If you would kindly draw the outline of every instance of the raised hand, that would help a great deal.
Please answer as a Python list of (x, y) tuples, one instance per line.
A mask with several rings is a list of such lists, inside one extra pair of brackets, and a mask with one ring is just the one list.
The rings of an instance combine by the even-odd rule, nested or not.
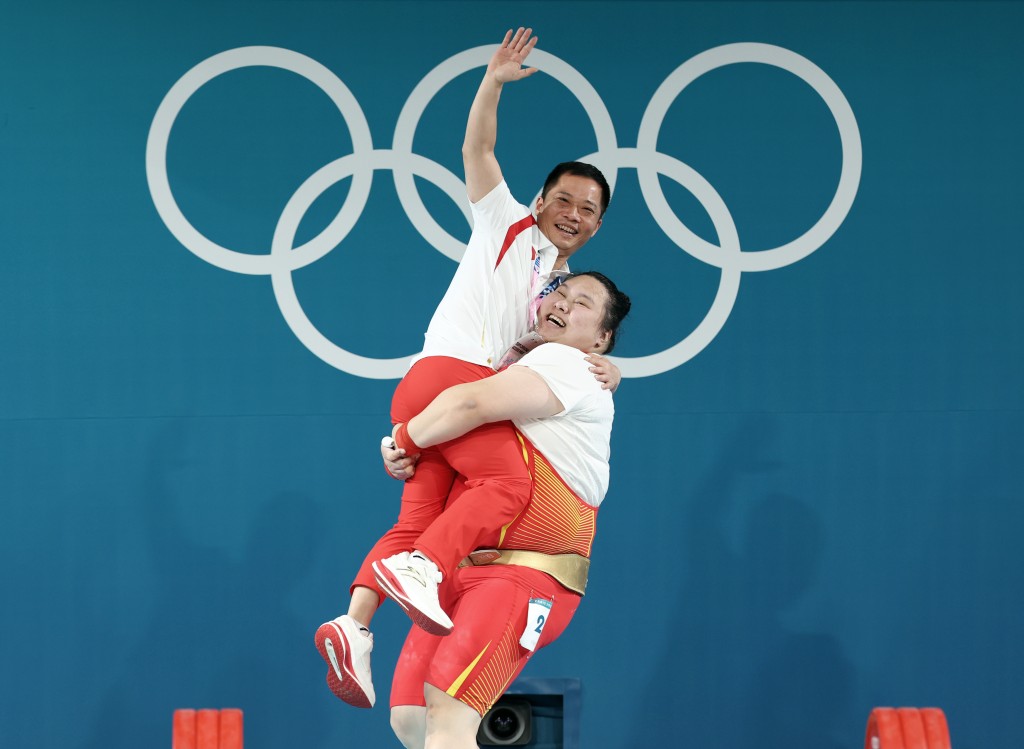
[(520, 27), (514, 34), (510, 29), (490, 60), (470, 109), (463, 146), (463, 156), (467, 193), (470, 201), (475, 203), (480, 200), (502, 181), (503, 176), (495, 154), (497, 134), (497, 109), (502, 89), (506, 82), (519, 80), (535, 73), (537, 68), (522, 68), (524, 61), (537, 42), (537, 37), (531, 37), (532, 29)]
[(514, 34), (509, 30), (488, 65), (488, 71), (499, 84), (520, 80), (535, 73), (537, 68), (523, 68), (522, 64), (539, 39), (535, 36), (531, 36), (533, 29), (520, 27)]

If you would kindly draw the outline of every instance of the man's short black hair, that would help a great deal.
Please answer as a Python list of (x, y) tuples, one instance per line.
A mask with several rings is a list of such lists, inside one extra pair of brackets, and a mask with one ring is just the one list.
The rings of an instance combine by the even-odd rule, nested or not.
[(545, 199), (549, 191), (563, 175), (567, 174), (592, 179), (600, 186), (602, 192), (600, 218), (605, 214), (610, 201), (610, 188), (606, 179), (601, 171), (596, 167), (587, 163), (575, 161), (569, 161), (558, 164), (550, 173), (546, 179), (540, 196)]

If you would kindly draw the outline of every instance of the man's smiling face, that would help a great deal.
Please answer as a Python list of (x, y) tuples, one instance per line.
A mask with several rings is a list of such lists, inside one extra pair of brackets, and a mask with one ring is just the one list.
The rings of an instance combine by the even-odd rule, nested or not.
[(537, 219), (540, 230), (557, 247), (560, 260), (565, 260), (586, 243), (597, 231), (601, 224), (601, 210), (602, 188), (595, 180), (578, 175), (563, 174), (544, 196), (537, 200)]

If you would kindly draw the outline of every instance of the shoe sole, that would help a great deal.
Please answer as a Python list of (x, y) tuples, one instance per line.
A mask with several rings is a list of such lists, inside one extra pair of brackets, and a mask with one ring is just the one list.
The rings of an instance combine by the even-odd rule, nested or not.
[(400, 583), (387, 568), (375, 561), (372, 565), (376, 581), (385, 593), (401, 607), (415, 624), (428, 633), (437, 636), (448, 636), (453, 630), (453, 626), (447, 626), (432, 619), (413, 604), (411, 600), (401, 592), (402, 588)]
[(318, 651), (328, 666), (326, 681), (332, 693), (347, 704), (362, 708), (372, 707), (369, 697), (359, 684), (354, 675), (351, 660), (351, 655), (347, 647), (347, 641), (339, 626), (332, 621), (319, 626), (315, 636), (315, 643)]

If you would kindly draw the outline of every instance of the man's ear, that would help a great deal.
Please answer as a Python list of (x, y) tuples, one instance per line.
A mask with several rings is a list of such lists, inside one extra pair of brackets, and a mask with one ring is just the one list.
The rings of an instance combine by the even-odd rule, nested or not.
[(544, 204), (544, 200), (542, 196), (538, 196), (535, 205), (535, 212), (540, 213), (542, 209)]

